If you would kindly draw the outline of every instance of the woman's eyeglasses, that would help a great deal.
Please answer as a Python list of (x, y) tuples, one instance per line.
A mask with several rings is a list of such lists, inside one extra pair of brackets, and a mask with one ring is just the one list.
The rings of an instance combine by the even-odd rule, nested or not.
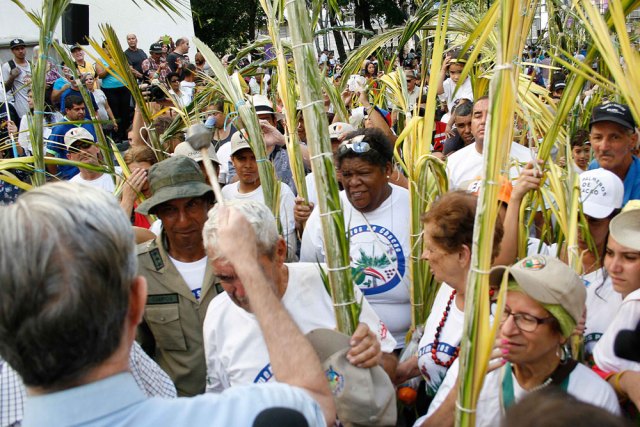
[(505, 323), (509, 316), (513, 316), (514, 323), (519, 330), (523, 332), (534, 332), (537, 328), (539, 324), (549, 323), (553, 323), (556, 319), (552, 316), (544, 318), (539, 318), (530, 314), (526, 313), (514, 313), (507, 307), (505, 307), (501, 320), (501, 324)]

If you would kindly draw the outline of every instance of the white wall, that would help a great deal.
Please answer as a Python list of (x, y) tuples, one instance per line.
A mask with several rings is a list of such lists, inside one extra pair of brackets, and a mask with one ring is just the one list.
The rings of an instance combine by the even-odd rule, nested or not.
[[(180, 37), (185, 36), (191, 39), (195, 36), (189, 0), (182, 1), (187, 4), (187, 8), (180, 8), (183, 17), (173, 16), (174, 21), (168, 14), (154, 9), (142, 1), (138, 1), (139, 7), (130, 0), (76, 0), (72, 3), (89, 5), (89, 36), (98, 40), (102, 39), (98, 25), (108, 23), (113, 26), (120, 39), (123, 49), (127, 49), (126, 34), (135, 33), (139, 39), (138, 47), (142, 49), (148, 54), (148, 47), (161, 36), (167, 34), (175, 40)], [(39, 35), (39, 30), (16, 5), (7, 0), (3, 0), (0, 15), (0, 60), (5, 61), (12, 57), (8, 47), (8, 42), (14, 38), (23, 38), (28, 45), (30, 42), (37, 43)], [(41, 0), (21, 0), (28, 10), (35, 9), (39, 11), (41, 7)], [(58, 24), (54, 36), (61, 41), (62, 25)], [(192, 58), (195, 53), (195, 48), (191, 42), (192, 47), (189, 54)]]

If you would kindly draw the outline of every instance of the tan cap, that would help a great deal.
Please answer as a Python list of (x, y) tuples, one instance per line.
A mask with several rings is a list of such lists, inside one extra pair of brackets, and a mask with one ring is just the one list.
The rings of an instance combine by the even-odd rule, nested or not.
[(634, 250), (640, 251), (640, 209), (630, 209), (632, 210), (627, 210), (615, 216), (609, 225), (610, 235), (619, 244)]
[(231, 147), (230, 150), (230, 156), (233, 156), (237, 152), (243, 149), (252, 149), (248, 142), (243, 132), (241, 131), (236, 131), (232, 136), (230, 140)]
[[(192, 159), (197, 162), (204, 160), (202, 154), (200, 150), (195, 150), (189, 143), (185, 141), (177, 145), (174, 150), (174, 155), (181, 155), (186, 156)], [(210, 147), (208, 149), (208, 155), (211, 160), (219, 165), (220, 163), (217, 157), (213, 144), (210, 144)]]
[(534, 255), (523, 259), (512, 266), (509, 271), (512, 276), (527, 295), (539, 302), (545, 304), (559, 304), (569, 313), (576, 323), (581, 319), (584, 312), (586, 297), (586, 288), (581, 278), (566, 264), (554, 257), (543, 255)]
[(397, 418), (396, 397), (394, 386), (383, 368), (379, 366), (367, 369), (359, 368), (353, 365), (347, 360), (346, 355), (350, 348), (348, 336), (330, 329), (316, 329), (306, 335), (319, 357), (333, 395), (339, 420), (344, 424), (356, 426), (395, 426)]
[(75, 127), (70, 129), (65, 133), (64, 137), (64, 141), (67, 151), (75, 143), (78, 141), (87, 141), (93, 143), (95, 142), (93, 135), (86, 129), (82, 127)]

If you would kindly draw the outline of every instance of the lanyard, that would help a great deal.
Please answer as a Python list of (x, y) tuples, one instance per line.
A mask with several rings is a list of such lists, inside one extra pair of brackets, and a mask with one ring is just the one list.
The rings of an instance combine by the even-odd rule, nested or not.
[[(513, 382), (512, 367), (510, 362), (507, 362), (502, 369), (501, 392), (500, 394), (502, 410), (503, 412), (515, 403), (515, 399)], [(558, 386), (564, 391), (568, 392), (569, 375), (567, 375)]]

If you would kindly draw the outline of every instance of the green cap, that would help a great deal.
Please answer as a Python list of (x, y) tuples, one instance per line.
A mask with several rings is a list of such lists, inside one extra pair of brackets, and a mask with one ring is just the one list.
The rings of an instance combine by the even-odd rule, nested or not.
[(149, 174), (148, 179), (153, 195), (138, 206), (136, 212), (147, 215), (157, 206), (168, 201), (183, 198), (188, 198), (199, 197), (213, 190), (210, 186), (206, 184), (205, 178), (196, 162), (188, 157), (181, 155), (177, 155), (162, 161), (152, 166), (149, 170)]

